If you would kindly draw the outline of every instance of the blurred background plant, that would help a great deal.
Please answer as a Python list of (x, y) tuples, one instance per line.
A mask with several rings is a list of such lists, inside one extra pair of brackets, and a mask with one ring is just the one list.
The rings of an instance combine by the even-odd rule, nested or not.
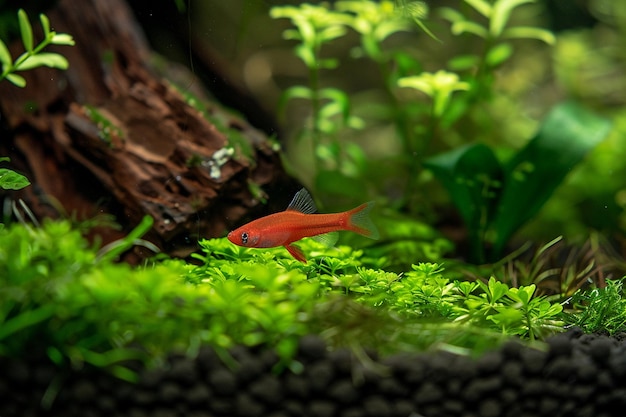
[[(604, 233), (624, 252), (625, 218), (624, 165), (624, 83), (624, 6), (613, 1), (585, 0), (564, 3), (556, 0), (512, 1), (506, 0), (382, 1), (364, 0), (325, 2), (254, 0), (224, 5), (217, 1), (189, 2), (191, 33), (198, 33), (185, 45), (199, 51), (210, 51), (211, 61), (220, 63), (236, 83), (249, 92), (269, 115), (281, 115), (273, 126), (285, 149), (285, 159), (292, 173), (313, 192), (323, 210), (345, 209), (368, 198), (376, 198), (398, 224), (404, 221), (433, 226), (456, 244), (456, 254), (477, 263), (493, 262), (528, 241), (547, 242), (562, 234), (565, 241), (584, 243), (592, 229)], [(535, 159), (523, 164), (534, 151), (552, 116), (563, 101), (574, 102), (581, 112), (563, 111), (564, 123), (573, 122), (578, 114), (587, 114), (608, 130), (602, 119), (611, 121), (610, 135), (588, 138), (585, 132), (573, 143), (584, 143), (577, 157), (560, 165), (559, 172), (544, 183)], [(455, 151), (462, 161), (469, 156), (478, 167), (500, 167), (501, 175), (476, 177), (475, 171), (460, 180), (476, 184), (477, 208), (461, 208), (453, 190), (443, 185), (431, 158)], [(506, 174), (528, 174), (533, 167), (543, 192), (537, 193), (530, 186), (522, 193), (501, 177)], [(188, 64), (189, 56), (162, 40), (167, 27), (147, 28), (154, 46)], [(494, 213), (506, 211), (516, 199), (502, 205), (502, 195), (517, 195), (517, 202), (527, 200), (506, 228)], [(560, 148), (569, 149), (571, 141), (563, 136)], [(204, 55), (194, 55), (196, 65)], [(473, 212), (471, 220), (463, 211)]]

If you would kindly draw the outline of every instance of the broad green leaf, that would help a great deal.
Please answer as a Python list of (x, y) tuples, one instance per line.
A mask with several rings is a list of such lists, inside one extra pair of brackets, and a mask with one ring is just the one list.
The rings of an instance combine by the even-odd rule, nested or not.
[(493, 251), (494, 260), (499, 257), (507, 241), (517, 229), (536, 214), (575, 165), (579, 163), (585, 155), (607, 136), (611, 128), (611, 123), (606, 119), (590, 112), (576, 103), (566, 102), (555, 107), (548, 115), (536, 136), (508, 162), (504, 166), (505, 183), (500, 202), (492, 225), (495, 236)]
[(24, 188), (30, 184), (29, 180), (24, 176), (12, 170), (4, 168), (0, 168), (0, 188), (6, 189), (17, 190)]
[(8, 157), (0, 157), (0, 162), (10, 162), (10, 158)]
[(39, 15), (40, 19), (40, 22), (44, 33), (44, 37), (47, 38), (50, 33), (50, 27), (49, 20), (45, 14), (41, 14)]
[(32, 53), (33, 47), (33, 37), (32, 28), (27, 15), (23, 9), (19, 9), (18, 14), (19, 24), (21, 35), (25, 50)]
[(497, 0), (493, 7), (490, 19), (490, 26), (489, 30), (491, 35), (497, 38), (501, 36), (513, 10), (522, 4), (535, 2), (535, 0)]
[(551, 32), (547, 30), (539, 28), (531, 27), (525, 27), (517, 27), (507, 28), (503, 33), (502, 37), (509, 39), (535, 39), (540, 40), (550, 45), (555, 44), (556, 40), (555, 35)]
[(431, 170), (448, 191), (454, 204), (461, 215), (468, 229), (473, 260), (482, 263), (484, 234), (495, 207), (500, 190), (502, 175), (503, 177), (502, 167), (490, 148), (483, 144), (471, 144), (427, 159), (424, 163), (425, 167)]
[(6, 68), (11, 66), (12, 62), (12, 59), (9, 51), (5, 43), (0, 39), (0, 62), (2, 65), (2, 71), (6, 70)]
[(50, 42), (53, 44), (59, 45), (63, 45), (74, 46), (75, 42), (72, 36), (68, 34), (62, 33), (58, 33), (60, 34), (54, 34)]
[(42, 53), (35, 54), (30, 56), (20, 64), (16, 68), (16, 70), (21, 71), (27, 70), (43, 66), (52, 67), (50, 68), (67, 69), (69, 64), (66, 58), (59, 54), (55, 53)]
[(11, 73), (6, 75), (6, 79), (15, 85), (19, 87), (25, 87), (26, 85), (26, 80), (21, 76), (17, 74)]

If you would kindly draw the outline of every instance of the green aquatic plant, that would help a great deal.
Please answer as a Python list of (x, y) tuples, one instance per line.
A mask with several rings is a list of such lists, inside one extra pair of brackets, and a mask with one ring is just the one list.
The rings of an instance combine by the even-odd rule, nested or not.
[(294, 50), (297, 57), (301, 59), (308, 71), (308, 86), (293, 86), (284, 91), (278, 109), (284, 109), (288, 101), (296, 98), (308, 100), (311, 106), (311, 124), (307, 129), (303, 130), (303, 134), (310, 137), (316, 162), (321, 159), (319, 153), (325, 144), (324, 139), (337, 133), (339, 129), (346, 125), (357, 126), (360, 121), (350, 116), (350, 99), (346, 93), (336, 88), (322, 88), (320, 80), (322, 70), (335, 69), (339, 63), (338, 59), (322, 57), (322, 47), (346, 34), (346, 17), (342, 14), (332, 10), (325, 4), (315, 5), (305, 3), (298, 6), (276, 6), (271, 9), (270, 14), (272, 18), (289, 18), (296, 29), (286, 29), (283, 33), (285, 38), (299, 42)]
[(41, 52), (49, 45), (63, 45), (70, 46), (74, 45), (74, 41), (70, 35), (62, 33), (57, 33), (51, 30), (49, 21), (46, 15), (40, 14), (40, 22), (43, 30), (44, 38), (39, 44), (35, 45), (33, 35), (32, 27), (25, 11), (21, 8), (18, 12), (18, 17), (21, 37), (25, 52), (17, 58), (13, 60), (5, 43), (0, 39), (0, 62), (2, 65), (2, 73), (0, 73), (0, 81), (6, 79), (18, 87), (24, 87), (26, 84), (26, 80), (15, 72), (28, 70), (39, 67), (44, 66), (61, 69), (66, 69), (69, 65), (67, 59), (58, 53), (46, 52)]
[(612, 335), (617, 333), (626, 331), (626, 298), (624, 295), (623, 283), (625, 278), (615, 279), (607, 280), (605, 288), (595, 288), (581, 289), (574, 294), (569, 302), (571, 309), (571, 313), (562, 315), (564, 320), (569, 326), (578, 326), (584, 331), (588, 333), (597, 332), (607, 332)]
[[(34, 45), (32, 28), (27, 15), (23, 9), (18, 10), (18, 19), (21, 37), (25, 52), (13, 60), (5, 42), (0, 38), (0, 62), (2, 69), (0, 76), (0, 81), (5, 79), (19, 87), (26, 86), (26, 80), (16, 72), (24, 71), (43, 66), (62, 69), (67, 69), (68, 65), (67, 59), (58, 53), (42, 52), (43, 49), (49, 45), (75, 45), (71, 35), (53, 32), (50, 28), (50, 24), (46, 15), (40, 14), (40, 21), (44, 34), (44, 38), (39, 44)], [(26, 177), (8, 168), (0, 168), (0, 188), (4, 189), (19, 190), (31, 184)], [(0, 162), (10, 161), (9, 157), (0, 157)]]
[[(30, 181), (23, 175), (18, 173), (13, 170), (6, 168), (0, 168), (0, 188), (7, 190), (7, 189), (14, 190), (18, 190), (30, 185)], [(10, 162), (10, 158), (6, 157), (0, 157), (0, 162)]]
[(299, 338), (307, 334), (322, 334), (331, 344), (378, 349), (382, 352), (413, 351), (438, 348), (476, 354), (515, 334), (528, 339), (557, 330), (553, 315), (560, 305), (551, 305), (540, 297), (530, 298), (535, 286), (513, 289), (492, 280), (486, 285), (449, 279), (441, 264), (427, 263), (414, 265), (411, 271), (401, 274), (375, 268), (379, 260), (368, 258), (364, 251), (345, 246), (330, 248), (310, 239), (299, 242), (310, 256), (308, 264), (295, 260), (283, 249), (253, 250), (233, 245), (224, 238), (201, 241), (202, 253), (195, 254), (195, 264), (165, 258), (152, 260), (137, 268), (113, 261), (121, 251), (137, 243), (137, 238), (151, 226), (147, 219), (122, 242), (101, 249), (87, 243), (79, 230), (72, 227), (70, 222), (45, 220), (39, 228), (16, 222), (0, 230), (0, 355), (12, 356), (28, 353), (48, 356), (54, 363), (77, 366), (87, 364), (108, 369), (120, 378), (134, 380), (136, 376), (127, 366), (130, 360), (152, 364), (174, 349), (194, 355), (202, 345), (209, 345), (223, 352), (235, 345), (268, 345), (275, 349), (282, 361), (280, 366), (298, 366), (293, 360)]
[(476, 263), (495, 261), (501, 257), (510, 238), (520, 227), (537, 213), (574, 166), (580, 162), (587, 153), (607, 136), (612, 124), (606, 119), (594, 114), (574, 102), (566, 102), (557, 106), (549, 113), (535, 137), (506, 162), (502, 163), (497, 159), (493, 150), (484, 144), (467, 145), (430, 158), (424, 163), (445, 186), (465, 223), (469, 234), (470, 250), (469, 259)]
[(478, 16), (473, 16), (448, 7), (438, 9), (440, 16), (451, 22), (451, 30), (454, 35), (471, 34), (481, 38), (483, 42), (482, 52), (478, 54), (468, 54), (455, 56), (450, 62), (450, 67), (456, 71), (472, 71), (471, 81), (472, 87), (470, 94), (465, 97), (466, 102), (459, 106), (465, 106), (473, 101), (488, 98), (491, 94), (494, 78), (494, 70), (499, 67), (511, 57), (514, 51), (514, 47), (510, 40), (521, 39), (536, 39), (551, 45), (555, 43), (556, 38), (550, 31), (542, 28), (530, 26), (511, 26), (510, 21), (517, 8), (523, 5), (536, 3), (536, 0), (496, 0), (491, 2), (484, 0), (463, 0)]

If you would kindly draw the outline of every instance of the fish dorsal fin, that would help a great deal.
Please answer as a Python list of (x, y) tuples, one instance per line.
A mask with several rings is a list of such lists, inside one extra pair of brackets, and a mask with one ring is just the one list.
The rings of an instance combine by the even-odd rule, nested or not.
[(311, 196), (305, 188), (304, 188), (297, 192), (292, 200), (286, 210), (291, 210), (300, 212), (306, 214), (311, 214), (316, 212), (317, 210), (316, 206)]

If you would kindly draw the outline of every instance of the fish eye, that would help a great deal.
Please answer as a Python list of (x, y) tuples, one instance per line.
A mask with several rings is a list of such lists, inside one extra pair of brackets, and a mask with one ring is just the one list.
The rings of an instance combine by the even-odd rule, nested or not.
[(243, 232), (241, 235), (241, 240), (243, 244), (247, 244), (248, 242), (248, 234), (247, 232)]

